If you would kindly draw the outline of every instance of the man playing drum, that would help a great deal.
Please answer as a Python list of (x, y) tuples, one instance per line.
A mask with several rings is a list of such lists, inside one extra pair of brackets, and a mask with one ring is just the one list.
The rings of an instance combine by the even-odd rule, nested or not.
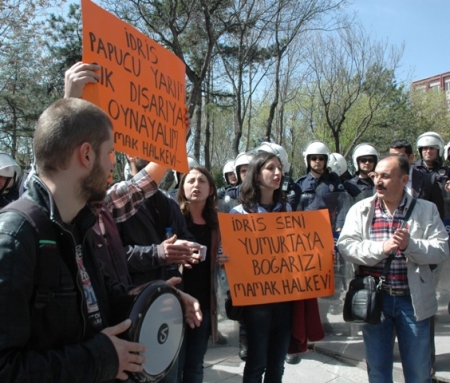
[[(88, 205), (89, 201), (101, 201), (106, 194), (108, 176), (114, 164), (110, 155), (113, 149), (113, 134), (111, 122), (105, 113), (94, 105), (80, 99), (69, 98), (56, 101), (39, 118), (34, 137), (34, 150), (36, 161), (36, 174), (32, 175), (28, 183), (28, 189), (23, 197), (37, 205), (49, 219), (56, 235), (58, 286), (49, 296), (49, 300), (40, 306), (34, 304), (36, 272), (39, 266), (38, 248), (39, 236), (32, 223), (19, 212), (5, 211), (0, 214), (0, 303), (3, 308), (0, 312), (0, 382), (26, 381), (31, 382), (104, 382), (127, 378), (129, 373), (142, 371), (145, 360), (145, 346), (117, 337), (129, 328), (131, 321), (127, 320), (112, 326), (111, 314), (114, 298), (128, 294), (126, 288), (105, 278), (94, 255), (91, 227), (96, 219)], [(190, 319), (199, 322), (200, 315), (197, 311), (198, 316)]]

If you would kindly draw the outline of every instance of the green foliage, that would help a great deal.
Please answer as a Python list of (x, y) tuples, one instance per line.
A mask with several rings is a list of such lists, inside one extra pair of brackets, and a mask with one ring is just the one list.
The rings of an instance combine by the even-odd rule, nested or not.
[[(186, 64), (189, 104), (193, 130), (197, 129), (193, 104), (196, 96), (202, 97), (201, 107), (198, 142), (188, 141), (188, 151), (192, 153), (194, 144), (203, 151), (199, 155), (201, 163), (210, 158), (211, 170), (219, 186), (223, 184), (221, 169), (225, 162), (241, 151), (254, 148), (265, 139), (266, 133), (270, 131), (270, 140), (283, 146), (288, 153), (295, 178), (306, 172), (302, 152), (312, 139), (322, 140), (334, 151), (338, 150), (348, 158), (356, 144), (371, 141), (383, 154), (393, 138), (406, 138), (413, 142), (418, 135), (427, 130), (437, 131), (448, 141), (449, 114), (444, 94), (435, 92), (412, 92), (397, 83), (394, 75), (399, 56), (387, 60), (386, 47), (357, 30), (342, 28), (339, 33), (317, 32), (318, 37), (306, 31), (313, 24), (316, 30), (326, 29), (320, 16), (311, 24), (306, 23), (295, 33), (289, 29), (301, 24), (296, 15), (318, 4), (323, 7), (317, 10), (330, 17), (335, 10), (332, 5), (344, 5), (338, 1), (306, 1), (295, 5), (286, 3), (249, 1), (236, 3), (228, 0), (200, 1), (150, 0), (130, 1), (103, 0), (101, 4), (176, 54)], [(32, 158), (31, 141), (35, 122), (44, 108), (63, 94), (64, 72), (81, 58), (82, 38), (80, 5), (71, 4), (64, 17), (51, 14), (43, 24), (42, 18), (30, 24), (44, 5), (52, 2), (26, 2), (30, 8), (26, 9), (18, 2), (9, 0), (7, 4), (17, 5), (13, 13), (7, 14), (0, 9), (0, 21), (4, 21), (0, 34), (3, 38), (0, 46), (0, 150), (7, 150), (25, 164)], [(120, 178), (125, 160), (120, 157), (115, 178)], [(267, 130), (271, 109), (275, 110), (272, 129)], [(278, 74), (274, 56), (280, 57)]]
[(28, 165), (32, 157), (31, 142), (35, 122), (45, 106), (53, 100), (54, 95), (47, 85), (49, 61), (43, 43), (45, 36), (45, 29), (40, 21), (46, 9), (50, 6), (59, 6), (64, 1), (40, 0), (36, 1), (26, 0), (6, 0), (1, 2), (0, 11), (0, 149), (9, 153), (22, 165)]
[(0, 82), (3, 86), (0, 91), (0, 149), (8, 152), (22, 164), (29, 164), (31, 157), (31, 141), (36, 120), (44, 108), (55, 99), (55, 94), (48, 88), (47, 79), (47, 67), (48, 61), (43, 47), (33, 28), (29, 30), (23, 30), (17, 35), (13, 35), (15, 43), (10, 45), (0, 57)]
[(445, 93), (437, 90), (431, 90), (426, 92), (422, 90), (411, 90), (411, 99), (412, 101), (411, 110), (416, 124), (422, 133), (426, 131), (433, 131), (441, 134), (445, 141), (449, 140), (450, 136), (448, 128), (450, 125), (450, 118), (448, 106)]
[(49, 55), (53, 58), (50, 70), (52, 77), (49, 82), (49, 87), (53, 88), (61, 95), (63, 95), (64, 89), (64, 72), (76, 63), (82, 60), (82, 34), (81, 11), (79, 4), (71, 4), (66, 18), (52, 14), (48, 18), (47, 23), (49, 32), (47, 41), (45, 39), (45, 45), (49, 51)]
[(225, 187), (225, 182), (220, 168), (216, 167), (215, 167), (210, 171), (214, 179), (215, 184), (217, 188), (218, 189), (222, 187)]

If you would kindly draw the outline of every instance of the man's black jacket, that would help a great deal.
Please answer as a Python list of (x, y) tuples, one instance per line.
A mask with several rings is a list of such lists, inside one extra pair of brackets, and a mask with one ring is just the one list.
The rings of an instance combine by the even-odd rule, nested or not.
[[(23, 197), (35, 201), (50, 218), (56, 233), (59, 251), (58, 264), (59, 287), (53, 292), (53, 298), (41, 309), (36, 309), (33, 303), (37, 266), (38, 235), (30, 223), (20, 213), (8, 211), (0, 214), (0, 382), (62, 382), (66, 383), (79, 382), (106, 382), (114, 379), (118, 370), (118, 358), (114, 346), (107, 336), (98, 332), (94, 332), (89, 323), (84, 293), (75, 258), (75, 241), (71, 232), (64, 227), (50, 192), (35, 174), (29, 183), (29, 188)], [(112, 282), (103, 275), (94, 254), (91, 228), (96, 218), (89, 207), (84, 207), (74, 220), (81, 238), (84, 263), (94, 288), (104, 327), (110, 326), (110, 309), (114, 298), (126, 294), (126, 287)]]

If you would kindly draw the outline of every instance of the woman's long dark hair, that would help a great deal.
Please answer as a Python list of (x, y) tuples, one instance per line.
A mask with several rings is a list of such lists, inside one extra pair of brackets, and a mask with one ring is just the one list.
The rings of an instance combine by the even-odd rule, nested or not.
[[(202, 167), (194, 167), (189, 170), (196, 170), (203, 174), (206, 177), (212, 192), (208, 197), (202, 212), (202, 216), (205, 221), (207, 225), (209, 225), (213, 228), (218, 228), (218, 202), (217, 189), (213, 178), (206, 168)], [(181, 178), (177, 198), (181, 211), (185, 218), (188, 225), (193, 222), (192, 217), (190, 211), (190, 206), (189, 202), (186, 197), (184, 190), (184, 186), (185, 180), (188, 174), (184, 174)]]
[[(250, 213), (256, 211), (256, 207), (259, 203), (261, 198), (261, 192), (258, 178), (265, 163), (273, 158), (279, 159), (275, 154), (267, 152), (260, 152), (254, 156), (250, 162), (248, 170), (240, 189), (239, 201), (243, 206), (244, 210)], [(282, 207), (281, 211), (286, 211), (286, 196), (281, 187), (282, 181), (280, 187), (274, 191), (273, 199), (274, 205), (278, 202), (281, 203)]]

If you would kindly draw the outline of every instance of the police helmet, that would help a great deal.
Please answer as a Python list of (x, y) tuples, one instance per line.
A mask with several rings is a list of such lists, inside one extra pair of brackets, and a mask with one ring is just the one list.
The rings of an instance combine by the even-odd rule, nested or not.
[(450, 140), (447, 144), (446, 146), (445, 144), (444, 151), (444, 160), (448, 160), (449, 158), (450, 152), (449, 154), (450, 146)]
[(242, 152), (237, 155), (234, 164), (235, 173), (238, 179), (238, 183), (241, 183), (242, 181), (239, 170), (242, 165), (248, 165), (253, 157), (250, 153), (246, 152)]
[(353, 164), (355, 168), (355, 170), (359, 170), (358, 163), (358, 159), (359, 157), (368, 156), (374, 156), (375, 158), (375, 165), (376, 165), (380, 158), (380, 154), (379, 153), (373, 145), (368, 143), (361, 143), (354, 148), (352, 156)]
[(345, 173), (348, 169), (347, 162), (344, 156), (343, 156), (339, 153), (335, 152), (330, 154), (328, 160), (328, 165), (326, 165), (330, 168), (331, 172), (333, 172), (339, 175), (340, 176)]
[(418, 138), (416, 142), (416, 146), (418, 150), (421, 157), (422, 159), (422, 148), (425, 147), (434, 147), (438, 149), (439, 153), (439, 157), (442, 157), (444, 153), (444, 142), (442, 138), (438, 133), (434, 132), (426, 132), (421, 135)]
[(290, 164), (288, 161), (288, 156), (286, 150), (281, 146), (275, 143), (267, 142), (262, 142), (255, 150), (255, 152), (259, 152), (262, 151), (275, 154), (279, 159), (282, 165), (283, 169), (282, 168), (283, 174), (285, 174), (289, 173), (290, 168)]
[(226, 184), (229, 184), (229, 182), (226, 175), (229, 173), (234, 173), (235, 169), (234, 168), (234, 160), (228, 160), (223, 167), (222, 172), (223, 178)]
[(199, 167), (200, 165), (198, 161), (193, 157), (191, 156), (189, 156), (187, 157), (189, 169), (191, 169), (195, 167)]
[(326, 144), (318, 140), (314, 140), (309, 143), (303, 153), (304, 160), (305, 164), (309, 170), (309, 156), (314, 154), (316, 155), (320, 154), (326, 156), (326, 161), (328, 161), (328, 158), (330, 154), (330, 150)]
[(17, 183), (20, 177), (22, 172), (20, 167), (14, 159), (8, 154), (4, 152), (0, 152), (0, 176), (10, 179), (11, 181), (8, 182), (6, 189), (12, 186)]

